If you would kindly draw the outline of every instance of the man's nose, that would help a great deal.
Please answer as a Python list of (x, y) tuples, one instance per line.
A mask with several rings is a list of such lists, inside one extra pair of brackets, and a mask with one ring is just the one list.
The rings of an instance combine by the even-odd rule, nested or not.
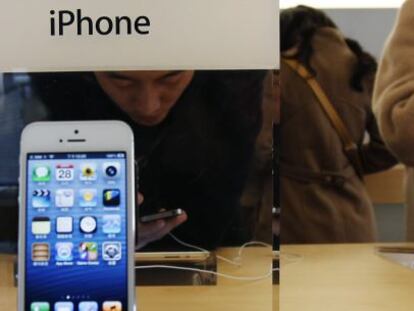
[(138, 90), (133, 99), (134, 104), (140, 111), (150, 115), (154, 113), (160, 109), (161, 104), (160, 97), (157, 90), (155, 88), (151, 87), (144, 87), (139, 90)]

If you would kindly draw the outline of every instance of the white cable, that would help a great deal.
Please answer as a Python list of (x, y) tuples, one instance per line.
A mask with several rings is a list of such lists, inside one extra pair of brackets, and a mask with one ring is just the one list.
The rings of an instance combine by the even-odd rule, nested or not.
[(218, 272), (207, 270), (195, 268), (177, 266), (169, 265), (150, 265), (146, 266), (139, 266), (134, 268), (139, 270), (146, 269), (163, 269), (180, 270), (196, 272), (203, 273), (211, 274), (225, 278), (234, 280), (243, 281), (257, 281), (265, 279), (269, 277), (273, 274), (273, 269), (272, 269), (267, 273), (265, 275), (259, 276), (238, 276), (230, 275)]
[(238, 254), (238, 259), (239, 257), (241, 261), (242, 255), (242, 254), (244, 250), (247, 246), (257, 245), (266, 247), (270, 247), (271, 245), (268, 244), (263, 242), (257, 241), (251, 241), (242, 245), (239, 249)]
[[(211, 274), (229, 279), (243, 281), (256, 281), (268, 278), (273, 274), (273, 271), (279, 271), (279, 268), (271, 268), (269, 272), (264, 275), (260, 276), (247, 276), (241, 277), (208, 270), (195, 268), (178, 266), (168, 265), (150, 265), (146, 266), (137, 266), (134, 268), (138, 270), (145, 269), (167, 269), (188, 271)], [(271, 245), (266, 243), (258, 241), (252, 241), (244, 244), (239, 248), (238, 255), (234, 260), (216, 254), (216, 258), (236, 266), (241, 266), (242, 254), (245, 248), (252, 245), (258, 245), (267, 247)], [(178, 243), (182, 245), (202, 252), (210, 255), (210, 251), (195, 245), (190, 244), (183, 241), (171, 233), (169, 233), (170, 237), (174, 239)]]
[[(241, 260), (242, 262), (242, 254), (244, 250), (247, 246), (255, 245), (266, 246), (264, 247), (269, 247), (270, 245), (266, 243), (258, 241), (251, 241), (244, 244), (240, 247), (238, 252), (238, 256), (233, 259), (230, 259), (216, 254), (216, 258), (236, 266), (240, 266), (242, 265)], [(187, 243), (183, 241), (171, 233), (168, 234), (178, 243), (186, 247), (192, 248), (198, 250), (207, 254), (211, 253), (207, 250), (198, 246)]]
[(242, 265), (240, 261), (238, 261), (238, 258), (232, 259), (234, 260), (230, 259), (229, 259), (220, 255), (217, 255), (216, 253), (216, 258), (217, 258), (223, 261), (236, 266), (240, 266)]
[(187, 247), (198, 250), (205, 253), (209, 254), (211, 253), (207, 250), (198, 246), (193, 245), (185, 242), (176, 237), (174, 234), (170, 233), (169, 232), (169, 236), (173, 238), (176, 242), (186, 247)]
[[(198, 246), (187, 243), (183, 241), (171, 233), (168, 234), (178, 243), (186, 247), (192, 248), (193, 249), (198, 250), (209, 255), (210, 253), (211, 252), (207, 250)], [(232, 260), (216, 254), (216, 258), (231, 264), (234, 265), (239, 266), (242, 264), (239, 262), (234, 261), (236, 260)]]

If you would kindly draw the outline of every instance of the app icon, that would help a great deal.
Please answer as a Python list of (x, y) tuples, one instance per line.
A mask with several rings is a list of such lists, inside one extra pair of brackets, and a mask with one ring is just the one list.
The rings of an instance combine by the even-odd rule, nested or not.
[(73, 232), (73, 218), (71, 217), (57, 217), (56, 222), (56, 232), (59, 234), (68, 234)]
[(103, 243), (102, 252), (102, 256), (105, 261), (117, 261), (121, 259), (121, 243), (119, 242), (105, 242)]
[(32, 221), (32, 233), (35, 235), (46, 235), (50, 233), (51, 229), (51, 222), (49, 218), (47, 217), (34, 217)]
[(49, 244), (47, 243), (33, 243), (32, 246), (32, 261), (36, 262), (40, 262), (49, 261), (50, 257), (50, 251)]
[(103, 311), (122, 311), (122, 306), (121, 302), (117, 301), (105, 301), (103, 304)]
[(38, 165), (34, 167), (32, 174), (32, 181), (37, 182), (49, 182), (51, 177), (51, 171), (49, 166), (45, 165)]
[(79, 192), (79, 198), (80, 196), (79, 203), (80, 207), (96, 207), (97, 205), (97, 190), (95, 189), (81, 189)]
[(51, 196), (50, 191), (46, 189), (37, 189), (33, 191), (32, 196), (32, 206), (35, 208), (46, 208), (50, 207), (51, 199), (50, 201)]
[(85, 181), (94, 181), (97, 179), (96, 168), (96, 164), (92, 163), (82, 163), (80, 167), (81, 169), (80, 180)]
[(120, 163), (116, 162), (107, 162), (103, 164), (103, 172), (105, 177), (113, 179), (119, 177), (120, 169)]
[(79, 246), (79, 257), (81, 261), (96, 261), (98, 258), (98, 246), (96, 242), (81, 242)]
[(59, 302), (55, 303), (54, 311), (74, 311), (74, 304), (71, 302)]
[(80, 219), (80, 229), (82, 233), (90, 234), (96, 232), (97, 228), (97, 221), (95, 217), (91, 216), (85, 216)]
[(120, 204), (120, 190), (118, 189), (105, 189), (103, 192), (103, 205), (107, 207), (112, 207), (119, 206)]
[(64, 208), (71, 207), (74, 205), (74, 190), (72, 189), (58, 189), (56, 192), (55, 199), (55, 203), (56, 207)]
[(47, 302), (35, 302), (31, 303), (30, 311), (50, 311), (50, 304)]
[(98, 311), (98, 306), (97, 302), (87, 301), (83, 302), (80, 302), (78, 307), (79, 311)]
[(67, 181), (72, 181), (74, 178), (74, 165), (72, 164), (57, 164), (56, 166), (55, 177), (57, 181), (62, 181), (60, 182)]
[(121, 216), (119, 215), (104, 215), (103, 218), (103, 232), (106, 234), (117, 234), (121, 232)]
[(72, 252), (73, 248), (73, 243), (69, 242), (59, 242), (55, 244), (56, 255), (55, 260), (58, 261), (71, 261), (73, 260), (73, 256)]

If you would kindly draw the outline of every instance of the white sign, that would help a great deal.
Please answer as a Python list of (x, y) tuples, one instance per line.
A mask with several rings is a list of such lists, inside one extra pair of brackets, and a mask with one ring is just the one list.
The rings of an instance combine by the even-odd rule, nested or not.
[(60, 71), (158, 69), (170, 70), (179, 69), (272, 69), (278, 66), (279, 45), (278, 30), (278, 2), (274, 0), (92, 0), (85, 1), (73, 0), (1, 0), (0, 5), (0, 71)]

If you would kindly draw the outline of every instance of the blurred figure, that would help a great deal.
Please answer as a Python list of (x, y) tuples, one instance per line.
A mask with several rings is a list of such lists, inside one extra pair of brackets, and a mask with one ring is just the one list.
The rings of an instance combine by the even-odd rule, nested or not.
[(167, 234), (172, 231), (182, 240), (188, 243), (210, 249), (226, 245), (239, 245), (249, 240), (250, 235), (240, 202), (253, 156), (256, 139), (262, 124), (263, 85), (267, 71), (111, 71), (109, 72), (39, 73), (30, 74), (37, 94), (48, 109), (49, 118), (56, 121), (118, 119), (127, 122), (134, 132), (136, 158), (139, 168), (140, 215), (155, 213), (162, 209), (166, 210), (179, 208), (185, 211), (185, 215), (146, 224), (138, 223), (138, 248), (146, 247), (152, 250), (166, 250), (180, 245)]
[(17, 252), (17, 244), (18, 202), (17, 198), (18, 196), (19, 144), (21, 131), (26, 124), (38, 120), (43, 120), (46, 116), (46, 111), (39, 100), (34, 95), (30, 83), (30, 78), (28, 74), (20, 73), (0, 73), (0, 144), (2, 147), (0, 150), (0, 210), (1, 214), (0, 221), (0, 252), (9, 252), (13, 253)]
[(408, 166), (407, 172), (406, 189), (408, 206), (406, 215), (407, 225), (407, 239), (414, 242), (414, 123), (414, 61), (411, 59), (414, 51), (414, 36), (412, 30), (414, 18), (414, 0), (407, 0), (404, 4), (399, 14), (397, 22), (386, 47), (380, 66), (375, 87), (374, 98), (374, 111), (377, 117), (381, 131), (385, 141), (393, 152), (397, 155), (400, 160)]
[[(379, 134), (376, 122), (371, 109), (372, 86), (376, 68), (376, 61), (361, 48), (356, 41), (346, 39), (331, 19), (321, 11), (306, 6), (298, 6), (281, 12), (281, 50), (283, 59), (281, 66), (281, 139), (282, 147), (280, 151), (281, 197), (281, 243), (321, 243), (370, 242), (376, 240), (376, 227), (372, 204), (363, 184), (363, 175), (387, 169), (398, 162), (387, 150)], [(354, 148), (345, 148), (344, 136), (353, 143)], [(369, 133), (369, 141), (364, 143), (365, 134)]]

